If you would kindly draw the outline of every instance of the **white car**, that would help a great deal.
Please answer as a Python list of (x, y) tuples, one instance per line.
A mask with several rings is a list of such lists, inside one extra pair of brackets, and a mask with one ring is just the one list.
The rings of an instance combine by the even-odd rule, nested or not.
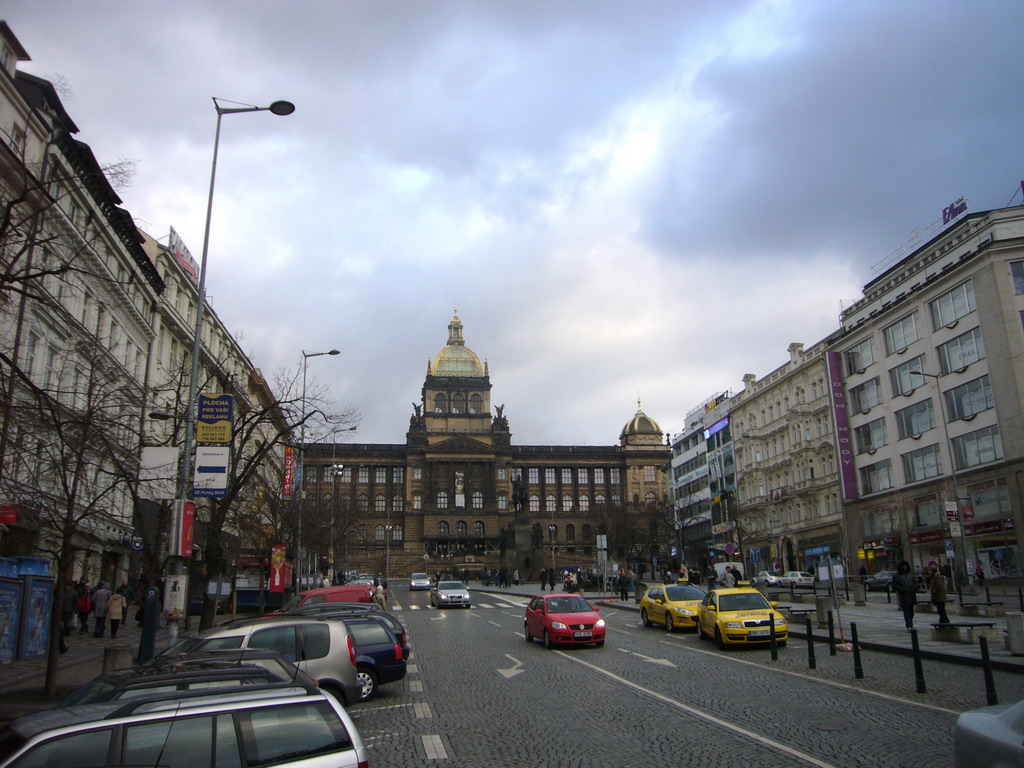
[(428, 574), (424, 573), (413, 573), (410, 578), (409, 591), (424, 590), (429, 590), (431, 586), (431, 580)]
[(779, 578), (779, 584), (783, 586), (814, 587), (814, 577), (810, 572), (789, 571)]
[(751, 580), (751, 582), (754, 587), (761, 585), (768, 586), (781, 586), (781, 578), (777, 573), (768, 571), (759, 571)]
[(431, 605), (439, 608), (455, 606), (471, 608), (471, 600), (468, 588), (461, 581), (441, 581), (430, 591), (430, 599)]

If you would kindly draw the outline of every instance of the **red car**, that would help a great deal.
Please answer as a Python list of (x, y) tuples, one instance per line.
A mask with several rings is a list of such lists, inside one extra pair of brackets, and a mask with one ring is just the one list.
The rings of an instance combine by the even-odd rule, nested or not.
[(599, 609), (594, 607), (584, 598), (577, 594), (563, 594), (538, 595), (532, 599), (525, 612), (524, 629), (526, 642), (532, 642), (534, 638), (543, 640), (546, 647), (550, 648), (557, 644), (569, 644), (573, 645), (593, 643), (598, 647), (604, 646), (605, 636), (605, 621), (598, 616)]

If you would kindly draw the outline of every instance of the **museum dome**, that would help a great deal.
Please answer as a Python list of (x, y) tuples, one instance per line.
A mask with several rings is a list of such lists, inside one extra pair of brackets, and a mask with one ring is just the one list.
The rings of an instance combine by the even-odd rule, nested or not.
[(462, 324), (456, 312), (448, 326), (449, 334), (447, 345), (438, 352), (433, 360), (430, 373), (435, 376), (452, 376), (479, 377), (485, 375), (485, 370), (479, 358), (472, 350), (465, 346), (462, 330)]
[(654, 436), (660, 442), (663, 434), (661, 429), (657, 422), (645, 414), (642, 410), (638, 399), (638, 407), (636, 413), (626, 424), (623, 428), (620, 438), (624, 439), (629, 437)]

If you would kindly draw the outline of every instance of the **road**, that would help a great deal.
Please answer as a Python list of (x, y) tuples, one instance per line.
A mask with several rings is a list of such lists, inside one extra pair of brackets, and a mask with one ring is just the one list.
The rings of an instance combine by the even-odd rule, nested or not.
[[(413, 652), (407, 679), (381, 688), (377, 698), (349, 710), (368, 745), (372, 766), (633, 766), (650, 764), (700, 766), (895, 766), (952, 764), (952, 727), (959, 712), (987, 703), (979, 669), (936, 662), (924, 662), (928, 693), (917, 695), (911, 659), (882, 653), (863, 654), (864, 679), (855, 681), (851, 653), (829, 656), (827, 645), (816, 646), (817, 669), (809, 670), (806, 643), (794, 638), (773, 663), (767, 649), (742, 649), (723, 652), (689, 632), (674, 634), (641, 627), (636, 613), (602, 608), (609, 630), (605, 648), (584, 647), (550, 651), (523, 637), (524, 597), (475, 594), (472, 609), (431, 609), (427, 592), (408, 592), (404, 584), (392, 584), (391, 608), (410, 631)], [(996, 672), (996, 685), (1002, 702), (1024, 699), (1024, 675)]]

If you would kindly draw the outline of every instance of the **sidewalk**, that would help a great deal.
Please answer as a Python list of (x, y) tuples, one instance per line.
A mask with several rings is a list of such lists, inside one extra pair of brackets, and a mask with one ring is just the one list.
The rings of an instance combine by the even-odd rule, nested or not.
[[(890, 604), (884, 592), (869, 592), (865, 606), (854, 606), (852, 599), (839, 607), (838, 616), (834, 614), (836, 642), (851, 640), (850, 623), (857, 623), (858, 644), (865, 649), (909, 655), (913, 654), (911, 636), (905, 629), (903, 617), (894, 597)], [(958, 643), (932, 640), (932, 623), (938, 620), (934, 613), (918, 613), (913, 624), (917, 630), (920, 651), (923, 658), (970, 665), (981, 665), (980, 649), (977, 644)], [(994, 669), (1024, 674), (1024, 656), (1013, 656), (1002, 641), (989, 643), (989, 655)], [(585, 591), (583, 596), (603, 606), (639, 613), (639, 606), (633, 598), (623, 602), (607, 592)], [(539, 584), (524, 584), (507, 588), (485, 587), (476, 583), (468, 585), (472, 591), (530, 597), (540, 593)], [(1003, 639), (1006, 635), (1006, 618), (960, 617), (956, 609), (956, 593), (951, 593), (948, 605), (950, 621), (992, 621)], [(1018, 594), (1015, 587), (1006, 592), (991, 590), (992, 600), (1003, 600), (1007, 612), (1018, 612)], [(800, 596), (812, 594), (810, 590), (796, 590), (796, 601), (791, 598), (789, 589), (773, 594), (770, 590), (769, 599), (784, 605), (801, 605)], [(828, 630), (817, 628), (814, 614), (810, 614), (814, 641), (828, 642)], [(790, 631), (794, 638), (806, 639), (805, 621), (793, 621)], [(965, 602), (985, 600), (985, 594), (965, 596)], [(813, 608), (813, 602), (802, 605)], [(926, 600), (923, 592), (918, 600)]]

